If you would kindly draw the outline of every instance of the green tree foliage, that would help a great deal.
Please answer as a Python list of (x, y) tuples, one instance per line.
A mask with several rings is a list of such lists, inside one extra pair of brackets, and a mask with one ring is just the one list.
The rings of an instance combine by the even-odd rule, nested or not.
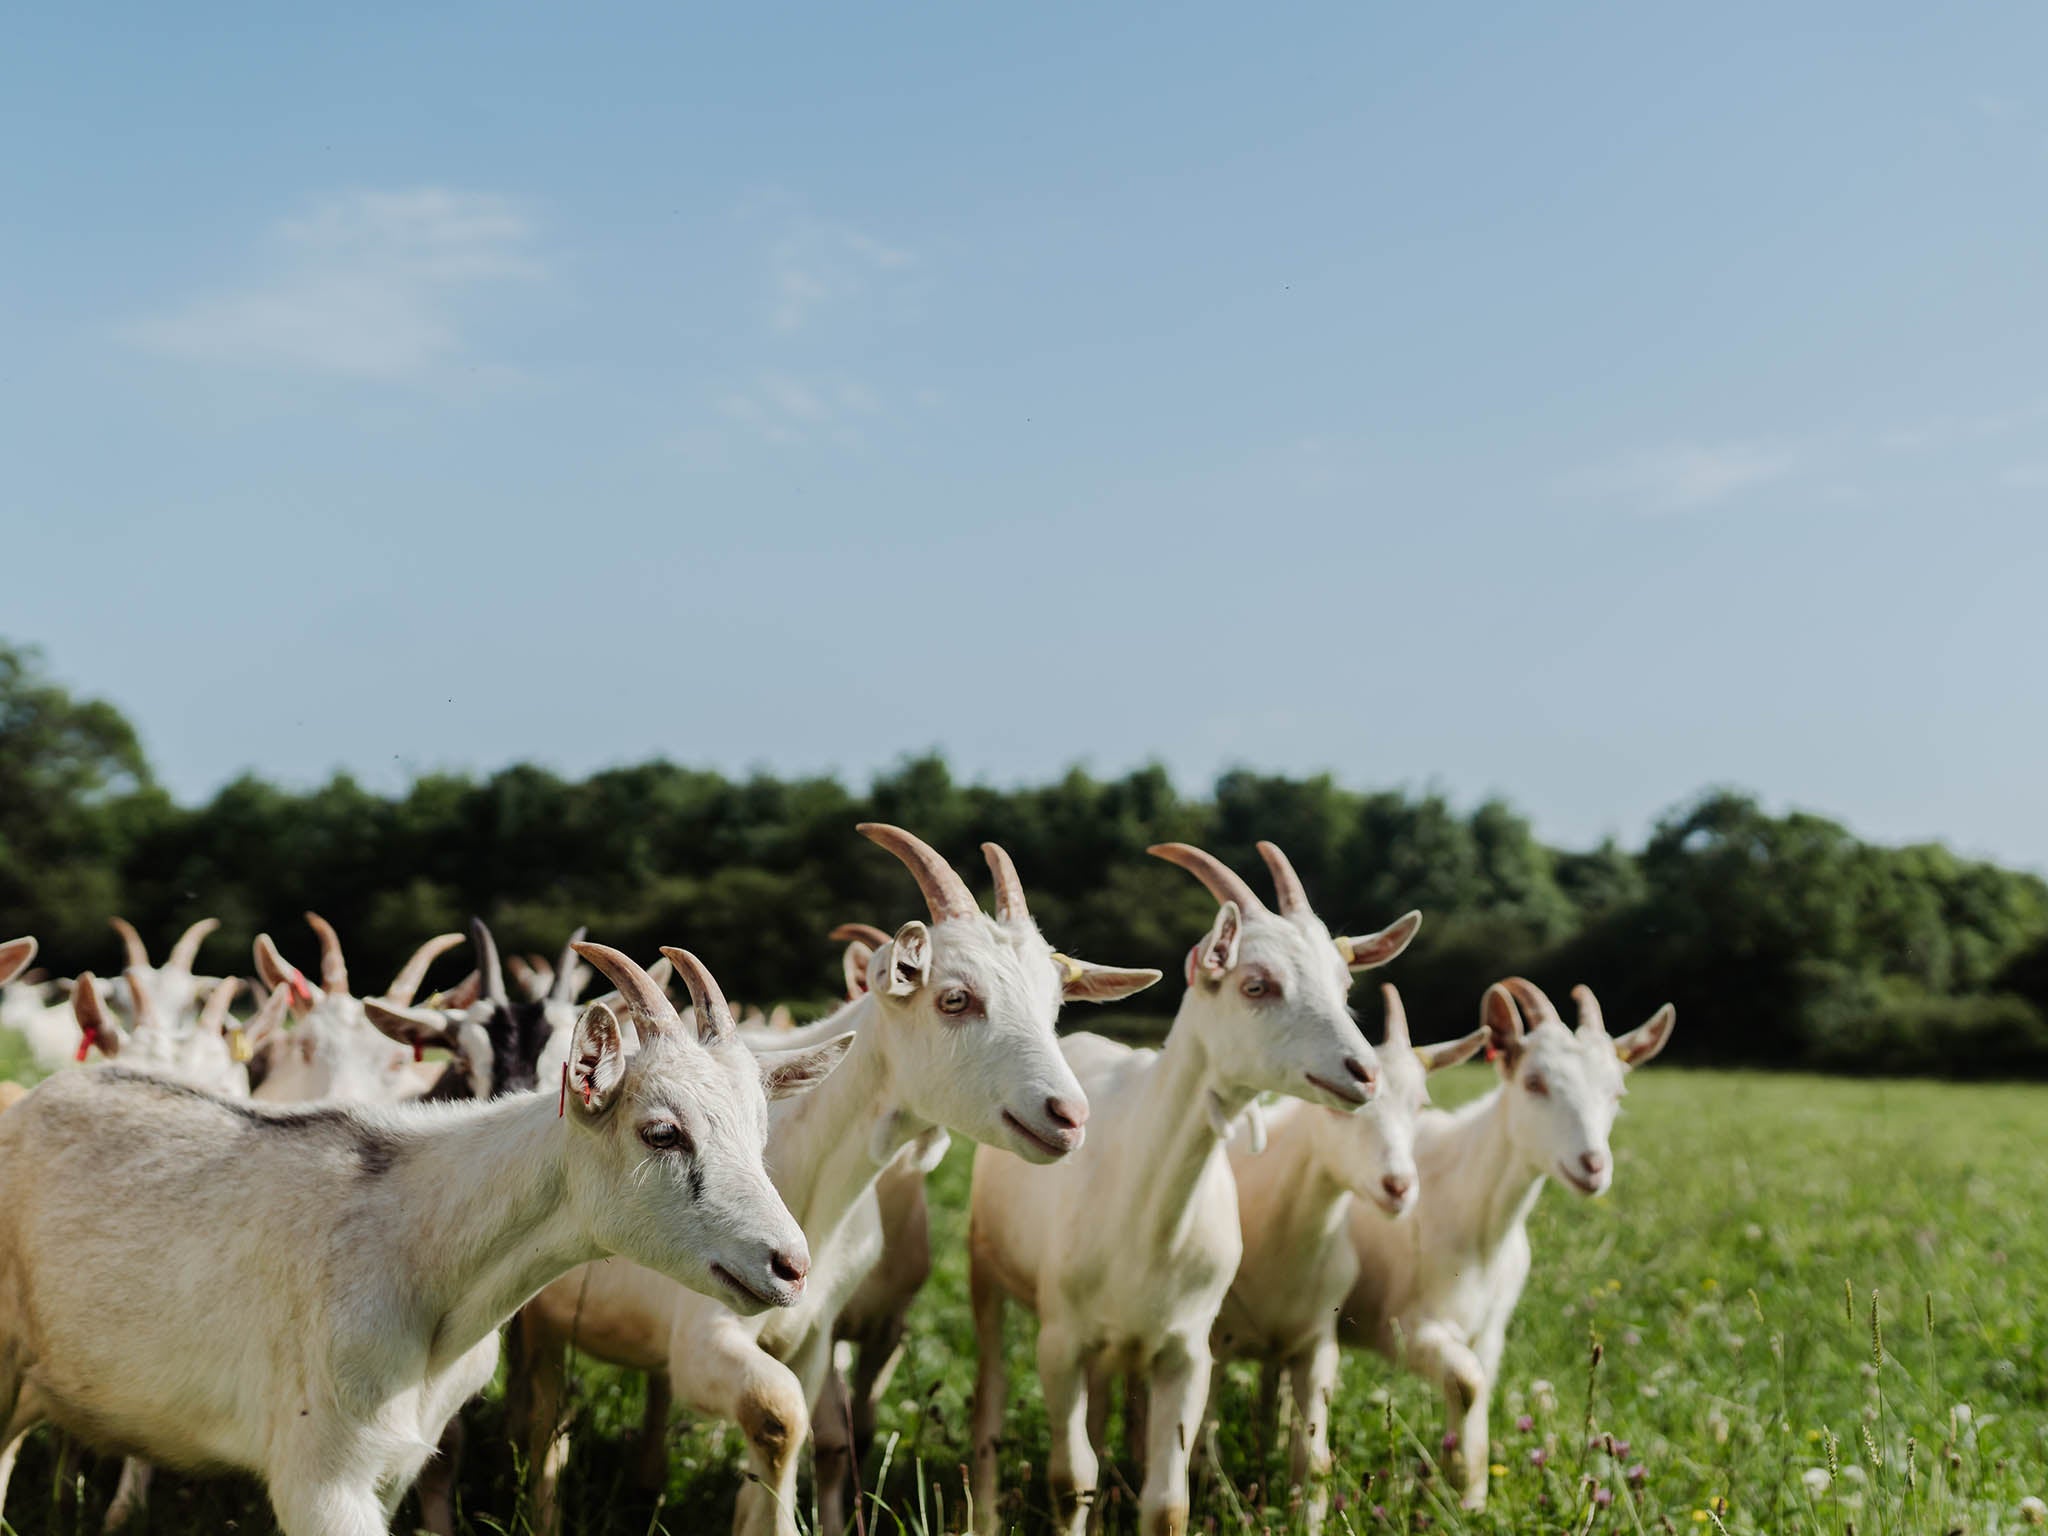
[[(1437, 793), (1355, 792), (1330, 779), (1229, 772), (1207, 800), (1185, 799), (1157, 765), (1106, 781), (1075, 769), (1054, 783), (1014, 789), (958, 783), (938, 757), (911, 758), (858, 794), (829, 779), (730, 778), (661, 761), (608, 770), (576, 782), (528, 764), (481, 777), (431, 774), (397, 797), (374, 794), (345, 776), (300, 793), (242, 777), (199, 806), (177, 807), (156, 788), (132, 729), (109, 704), (76, 700), (43, 678), (35, 654), (0, 647), (0, 935), (36, 932), (52, 964), (67, 971), (119, 963), (106, 916), (122, 911), (157, 942), (202, 915), (223, 919), (205, 958), (220, 969), (246, 968), (249, 940), (265, 928), (306, 965), (314, 951), (299, 914), (312, 905), (337, 925), (358, 978), (380, 986), (419, 939), (485, 914), (509, 949), (553, 952), (577, 924), (637, 954), (680, 942), (702, 953), (737, 997), (830, 1000), (840, 974), (828, 930), (846, 919), (893, 925), (919, 912), (900, 865), (852, 834), (856, 821), (881, 818), (910, 826), (981, 883), (981, 841), (1000, 841), (1018, 862), (1042, 926), (1077, 955), (1178, 973), (1187, 946), (1211, 918), (1210, 899), (1184, 873), (1143, 855), (1155, 841), (1198, 841), (1263, 885), (1256, 841), (1284, 846), (1331, 926), (1360, 933), (1417, 906), (1428, 915), (1420, 940), (1394, 970), (1418, 1029), (1439, 1036), (1468, 1028), (1488, 981), (1528, 973), (1562, 1001), (1575, 981), (1592, 982), (1617, 1029), (1672, 999), (1683, 1015), (1673, 1051), (1693, 1059), (1955, 1074), (2048, 1070), (2048, 890), (2039, 879), (1928, 846), (1881, 849), (1808, 812), (1774, 816), (1743, 794), (1717, 789), (1664, 818), (1638, 855), (1610, 843), (1582, 853), (1550, 850), (1510, 806), (1491, 800), (1463, 813)], [(1168, 1011), (1178, 985), (1170, 979), (1153, 1007)]]

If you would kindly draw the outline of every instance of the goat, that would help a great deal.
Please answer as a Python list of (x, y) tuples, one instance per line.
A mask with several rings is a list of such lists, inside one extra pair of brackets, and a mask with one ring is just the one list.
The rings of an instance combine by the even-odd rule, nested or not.
[[(1274, 1421), (1280, 1374), (1288, 1375), (1295, 1412), (1290, 1457), (1292, 1482), (1308, 1491), (1307, 1524), (1319, 1530), (1327, 1507), (1329, 1409), (1339, 1372), (1338, 1314), (1359, 1269), (1347, 1220), (1354, 1203), (1373, 1206), (1388, 1219), (1399, 1220), (1414, 1208), (1420, 1194), (1414, 1144), (1418, 1117), (1429, 1101), (1426, 1075), (1471, 1058), (1486, 1041), (1484, 1030), (1444, 1044), (1414, 1046), (1400, 996), (1393, 984), (1382, 984), (1386, 1030), (1379, 1046), (1380, 1090), (1366, 1110), (1350, 1116), (1292, 1101), (1269, 1113), (1263, 1151), (1234, 1139), (1229, 1155), (1236, 1186), (1243, 1257), (1210, 1334), (1213, 1358), (1258, 1360), (1261, 1368), (1258, 1420), (1261, 1438)], [(1222, 1375), (1215, 1372), (1202, 1444), (1211, 1448)]]
[(1096, 1492), (1099, 1421), (1113, 1373), (1143, 1377), (1149, 1390), (1140, 1528), (1149, 1533), (1186, 1529), (1188, 1451), (1207, 1400), (1210, 1331), (1240, 1257), (1236, 1192), (1224, 1146), (1230, 1121), (1268, 1090), (1347, 1111), (1364, 1106), (1379, 1086), (1375, 1053), (1356, 1028), (1346, 1001), (1350, 971), (1385, 964), (1407, 947), (1421, 921), (1413, 912), (1369, 938), (1332, 938), (1277, 847), (1259, 844), (1276, 882), (1279, 911), (1269, 911), (1242, 879), (1212, 856), (1186, 844), (1163, 844), (1148, 851), (1196, 874), (1220, 904), (1217, 916), (1184, 963), (1188, 989), (1162, 1050), (1136, 1050), (1088, 1033), (1065, 1037), (1062, 1048), (1094, 1104), (1096, 1132), (1079, 1157), (1040, 1173), (990, 1145), (975, 1153), (970, 1217), (970, 1288), (979, 1358), (973, 1413), (973, 1501), (980, 1530), (997, 1529), (997, 1445), (1007, 1388), (1001, 1328), (1006, 1301), (1014, 1300), (1039, 1316), (1038, 1366), (1052, 1438), (1047, 1474), (1058, 1528), (1080, 1536)]
[[(213, 978), (196, 977), (193, 970), (202, 941), (221, 926), (216, 918), (205, 918), (190, 925), (175, 942), (162, 967), (153, 966), (139, 932), (125, 919), (116, 915), (108, 921), (122, 940), (125, 960), (122, 975), (128, 991), (121, 1000), (138, 1023), (144, 1006), (153, 1006), (157, 1019), (174, 1030), (181, 1030), (198, 1003), (200, 993), (216, 984)], [(148, 993), (146, 1004), (141, 994)]]
[[(441, 1078), (441, 1065), (418, 1063), (416, 1055), (380, 1033), (368, 1020), (363, 1002), (351, 993), (348, 972), (338, 936), (325, 919), (310, 911), (304, 917), (317, 935), (321, 949), (320, 982), (316, 986), (285, 961), (268, 933), (258, 934), (253, 951), (258, 975), (267, 987), (288, 989), (295, 1028), (278, 1036), (256, 1062), (254, 1097), (267, 1102), (338, 1100), (362, 1104), (391, 1103), (419, 1096)], [(463, 942), (461, 934), (446, 933), (429, 940), (416, 950), (379, 1001), (400, 1007), (410, 1004), (434, 958)]]
[[(1565, 1026), (1548, 998), (1526, 979), (1514, 978), (1489, 988), (1482, 1001), (1482, 1026), (1501, 1081), (1491, 1093), (1452, 1112), (1425, 1110), (1416, 1130), (1416, 1159), (1424, 1194), (1412, 1221), (1396, 1229), (1362, 1203), (1354, 1204), (1348, 1231), (1359, 1268), (1338, 1323), (1343, 1344), (1375, 1350), (1439, 1386), (1445, 1397), (1454, 1476), (1465, 1509), (1485, 1507), (1490, 1450), (1488, 1410), (1508, 1327), (1532, 1261), (1525, 1223), (1547, 1180), (1554, 1176), (1582, 1195), (1603, 1194), (1612, 1180), (1611, 1130), (1630, 1071), (1658, 1055), (1670, 1038), (1676, 1013), (1668, 1003), (1641, 1026), (1616, 1040), (1607, 1034), (1598, 1002), (1588, 987), (1577, 986), (1578, 1030)], [(1517, 1001), (1535, 1023), (1525, 1031)]]
[(809, 1262), (807, 1244), (764, 1169), (768, 1095), (803, 1091), (827, 1074), (840, 1053), (832, 1047), (759, 1060), (735, 1041), (731, 1015), (713, 979), (693, 956), (672, 952), (698, 1004), (695, 1039), (623, 954), (587, 944), (584, 955), (634, 980), (643, 1048), (629, 1061), (615, 1017), (595, 1004), (577, 1020), (565, 1087), (472, 1105), (282, 1108), (230, 1101), (115, 1065), (52, 1077), (0, 1119), (0, 1439), (10, 1456), (27, 1429), (48, 1420), (90, 1442), (197, 1470), (240, 1468), (264, 1477), (284, 1536), (372, 1536), (381, 1533), (450, 1415), (493, 1374), (499, 1324), (542, 1284), (605, 1253), (621, 1254), (751, 1312), (798, 1301)]
[(906, 922), (870, 959), (868, 990), (835, 1017), (854, 1033), (846, 1061), (819, 1093), (776, 1114), (767, 1153), (774, 1178), (810, 1238), (816, 1259), (812, 1288), (799, 1309), (747, 1321), (654, 1275), (622, 1265), (589, 1266), (547, 1288), (522, 1316), (533, 1380), (527, 1417), (535, 1530), (551, 1534), (561, 1521), (557, 1482), (566, 1446), (557, 1429), (565, 1341), (613, 1363), (668, 1374), (673, 1394), (694, 1409), (738, 1424), (746, 1438), (749, 1475), (735, 1510), (735, 1531), (795, 1533), (797, 1456), (813, 1430), (821, 1532), (837, 1531), (848, 1465), (844, 1423), (811, 1423), (808, 1411), (826, 1380), (836, 1313), (873, 1262), (880, 1242), (872, 1185), (901, 1148), (938, 1126), (1014, 1149), (1020, 1158), (1044, 1164), (1069, 1156), (1083, 1141), (1088, 1107), (1056, 1044), (1053, 1021), (1063, 1000), (1111, 1001), (1153, 984), (1160, 973), (1094, 965), (1056, 955), (1031, 919), (1021, 882), (1003, 849), (983, 845), (996, 884), (996, 917), (983, 914), (961, 878), (932, 848), (899, 827), (863, 823), (859, 831), (901, 859), (919, 882), (931, 920)]
[[(101, 998), (97, 981), (91, 972), (81, 973), (74, 983), (70, 1001), (80, 1036), (80, 1058), (88, 1048), (135, 1071), (156, 1073), (231, 1099), (249, 1097), (249, 1077), (228, 1036), (229, 1010), (240, 983), (232, 978), (215, 983), (196, 1023), (181, 1030), (159, 1012), (150, 979), (131, 969), (126, 977), (134, 1011), (132, 1029), (123, 1029)], [(277, 997), (262, 1010), (247, 1032), (261, 1034), (276, 1026), (284, 1010), (284, 998)]]

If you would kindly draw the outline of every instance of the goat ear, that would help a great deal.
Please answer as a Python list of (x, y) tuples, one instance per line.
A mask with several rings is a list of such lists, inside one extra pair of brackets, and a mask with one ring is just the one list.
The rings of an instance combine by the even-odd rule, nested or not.
[(89, 1048), (97, 1046), (104, 1056), (111, 1058), (119, 1053), (122, 1040), (107, 1011), (98, 990), (97, 980), (91, 972), (83, 972), (74, 981), (70, 999), (74, 1018), (81, 1032), (81, 1042), (77, 1059), (84, 1061)]
[(449, 1016), (434, 1008), (415, 1006), (398, 1006), (375, 999), (364, 999), (363, 1004), (368, 1020), (381, 1032), (393, 1040), (418, 1050), (430, 1046), (453, 1046), (453, 1031)]
[(609, 1008), (599, 1001), (586, 1008), (574, 1027), (569, 1051), (567, 1097), (578, 1113), (595, 1120), (610, 1110), (625, 1073), (625, 1053), (620, 1024)]
[(849, 1031), (815, 1047), (790, 1051), (766, 1051), (758, 1054), (764, 1092), (771, 1101), (798, 1096), (818, 1086), (840, 1063), (856, 1038), (856, 1033)]
[(37, 952), (37, 940), (32, 937), (24, 937), (0, 944), (0, 986), (9, 983), (26, 968)]
[(846, 994), (849, 1001), (856, 1000), (867, 993), (869, 984), (868, 967), (874, 951), (865, 941), (856, 939), (848, 943), (843, 956), (843, 972)]
[[(288, 989), (275, 987), (263, 1001), (256, 1014), (247, 1025), (238, 1027), (244, 1044), (252, 1059), (267, 1050), (283, 1037), (281, 1029), (290, 998)], [(237, 1028), (231, 1024), (230, 1030)]]
[(271, 989), (286, 988), (294, 1012), (308, 1011), (317, 999), (316, 991), (297, 968), (286, 962), (268, 933), (261, 933), (254, 942), (254, 958), (259, 978)]
[(1190, 952), (1187, 964), (1187, 980), (1191, 985), (1198, 975), (1210, 981), (1218, 980), (1237, 964), (1241, 945), (1242, 917), (1236, 900), (1224, 900), (1211, 928)]
[(1675, 1026), (1675, 1007), (1667, 1003), (1644, 1024), (1613, 1042), (1616, 1055), (1625, 1067), (1633, 1068), (1652, 1059), (1664, 1049)]
[(1456, 1040), (1413, 1048), (1426, 1073), (1432, 1072), (1465, 1062), (1477, 1054), (1489, 1039), (1490, 1030), (1482, 1028)]
[(1482, 1032), (1486, 1037), (1484, 1044), (1490, 1059), (1498, 1059), (1506, 1070), (1512, 1070), (1523, 1049), (1523, 1022), (1512, 995), (1505, 986), (1497, 983), (1488, 988), (1482, 1003)]
[(1360, 937), (1339, 936), (1333, 941), (1347, 966), (1353, 971), (1362, 971), (1384, 965), (1396, 958), (1409, 946), (1421, 926), (1422, 913), (1412, 910), (1378, 932)]
[(930, 932), (925, 923), (914, 920), (904, 924), (896, 933), (888, 950), (888, 970), (886, 990), (890, 996), (909, 996), (928, 983), (932, 959)]
[(1130, 969), (1113, 967), (1078, 960), (1056, 952), (1052, 958), (1063, 971), (1062, 993), (1065, 1000), (1098, 1003), (1116, 1001), (1133, 995), (1160, 981), (1161, 971), (1147, 968)]

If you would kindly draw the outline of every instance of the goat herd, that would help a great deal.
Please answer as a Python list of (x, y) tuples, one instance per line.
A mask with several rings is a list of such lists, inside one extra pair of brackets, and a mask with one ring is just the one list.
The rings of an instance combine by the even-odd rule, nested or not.
[[(850, 1470), (901, 1347), (906, 1309), (929, 1268), (923, 1184), (954, 1132), (976, 1140), (969, 1244), (979, 1368), (973, 1411), (973, 1522), (998, 1527), (1006, 1305), (1036, 1313), (1052, 1504), (1061, 1530), (1080, 1532), (1094, 1507), (1111, 1384), (1124, 1377), (1146, 1532), (1185, 1529), (1190, 1456), (1204, 1453), (1215, 1360), (1259, 1360), (1270, 1406), (1284, 1377), (1293, 1405), (1292, 1471), (1318, 1521), (1341, 1345), (1376, 1349), (1441, 1386), (1464, 1504), (1486, 1499), (1489, 1401), (1508, 1323), (1529, 1268), (1525, 1220), (1547, 1177), (1598, 1195), (1612, 1179), (1609, 1134), (1627, 1073), (1665, 1046), (1673, 1009), (1616, 1038), (1582, 986), (1575, 1029), (1525, 980), (1490, 987), (1476, 1032), (1418, 1046), (1390, 985), (1383, 1043), (1365, 1041), (1346, 1002), (1351, 973), (1393, 961), (1420, 927), (1415, 912), (1366, 937), (1331, 936), (1282, 852), (1262, 842), (1275, 905), (1210, 854), (1181, 843), (1151, 849), (1203, 881), (1219, 910), (1185, 959), (1186, 994), (1160, 1051), (1054, 1030), (1062, 1001), (1111, 1002), (1153, 985), (1161, 973), (1077, 961), (1041, 937), (1009, 856), (987, 843), (995, 916), (929, 846), (901, 828), (860, 827), (916, 876), (930, 920), (844, 930), (848, 1003), (819, 1024), (740, 1024), (705, 965), (679, 948), (651, 969), (578, 934), (556, 965), (501, 958), (481, 921), (472, 926), (476, 970), (454, 991), (415, 1002), (429, 965), (462, 937), (430, 939), (380, 997), (356, 996), (333, 928), (309, 912), (322, 953), (316, 984), (258, 937), (252, 1018), (234, 1014), (239, 983), (194, 974), (209, 922), (190, 928), (159, 967), (124, 922), (129, 964), (118, 983), (21, 981), (0, 995), (0, 1024), (26, 1036), (49, 1077), (31, 1092), (0, 1085), (0, 1493), (24, 1435), (41, 1422), (127, 1457), (108, 1525), (134, 1517), (147, 1497), (148, 1463), (260, 1475), (288, 1536), (372, 1536), (418, 1480), (423, 1524), (449, 1533), (462, 1406), (493, 1378), (505, 1323), (515, 1328), (507, 1418), (525, 1449), (535, 1530), (561, 1529), (566, 1349), (650, 1373), (646, 1471), (661, 1479), (670, 1397), (739, 1426), (748, 1458), (734, 1528), (794, 1533), (799, 1451), (812, 1442), (819, 1529), (841, 1531)], [(1428, 1108), (1426, 1074), (1484, 1049), (1500, 1074), (1496, 1091), (1452, 1113)], [(35, 943), (0, 944), (0, 984), (26, 969)], [(616, 990), (579, 1007), (588, 964)], [(669, 999), (670, 966), (691, 997), (682, 1012)]]

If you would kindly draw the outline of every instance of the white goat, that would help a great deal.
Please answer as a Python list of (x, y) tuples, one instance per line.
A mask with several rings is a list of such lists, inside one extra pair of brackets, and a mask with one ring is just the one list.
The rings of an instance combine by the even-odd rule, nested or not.
[[(1273, 1425), (1281, 1373), (1291, 1385), (1294, 1414), (1290, 1463), (1294, 1484), (1308, 1490), (1308, 1524), (1319, 1529), (1327, 1506), (1329, 1407), (1339, 1376), (1338, 1314), (1359, 1270), (1347, 1222), (1354, 1204), (1374, 1207), (1389, 1220), (1401, 1219), (1422, 1198), (1415, 1152), (1417, 1119), (1429, 1102), (1426, 1075), (1471, 1058), (1486, 1041), (1484, 1030), (1444, 1044), (1414, 1046), (1400, 997), (1393, 984), (1382, 984), (1386, 1030), (1379, 1046), (1380, 1090), (1366, 1110), (1348, 1116), (1294, 1101), (1269, 1113), (1263, 1151), (1237, 1138), (1229, 1151), (1236, 1182), (1243, 1257), (1211, 1334), (1214, 1358), (1257, 1360), (1261, 1368), (1258, 1426), (1261, 1436)], [(1221, 1371), (1214, 1376), (1205, 1445), (1212, 1444)]]
[[(690, 1038), (671, 1008), (642, 1012), (642, 1050), (629, 1061), (609, 1010), (594, 1005), (578, 1020), (565, 1092), (549, 1090), (473, 1105), (283, 1109), (233, 1102), (118, 1066), (58, 1075), (0, 1118), (0, 1446), (47, 1419), (91, 1442), (193, 1469), (241, 1468), (263, 1476), (285, 1536), (375, 1536), (456, 1408), (493, 1374), (499, 1324), (543, 1283), (603, 1253), (620, 1253), (752, 1310), (796, 1301), (808, 1266), (807, 1245), (762, 1167), (769, 1093), (801, 1091), (830, 1069), (832, 1049), (759, 1060), (734, 1041), (729, 1010), (699, 962), (676, 952), (697, 1003), (698, 1038)], [(630, 968), (623, 954), (586, 945), (592, 960)]]
[(1021, 1158), (1050, 1163), (1081, 1145), (1089, 1109), (1056, 1044), (1053, 1022), (1063, 999), (1107, 1002), (1154, 983), (1159, 972), (1097, 966), (1055, 955), (1030, 917), (1020, 881), (1000, 847), (983, 845), (996, 881), (996, 918), (984, 916), (958, 874), (932, 849), (900, 828), (865, 823), (859, 830), (904, 861), (920, 883), (932, 922), (908, 922), (872, 957), (869, 990), (835, 1017), (855, 1034), (845, 1063), (821, 1091), (775, 1115), (767, 1152), (771, 1173), (811, 1240), (816, 1262), (811, 1293), (790, 1313), (748, 1321), (630, 1265), (595, 1265), (550, 1286), (523, 1315), (532, 1381), (530, 1466), (535, 1470), (534, 1528), (550, 1533), (561, 1520), (556, 1485), (564, 1449), (558, 1434), (563, 1340), (616, 1364), (668, 1373), (673, 1393), (689, 1407), (738, 1424), (747, 1440), (749, 1478), (736, 1503), (736, 1531), (794, 1533), (798, 1452), (814, 1428), (821, 1530), (836, 1530), (847, 1467), (844, 1423), (810, 1424), (808, 1410), (826, 1380), (836, 1312), (873, 1262), (879, 1241), (872, 1185), (903, 1146), (937, 1126), (1015, 1149)]
[(202, 941), (220, 926), (217, 919), (207, 918), (191, 924), (174, 944), (162, 967), (153, 966), (139, 932), (125, 919), (117, 916), (108, 920), (123, 942), (125, 961), (123, 976), (128, 995), (119, 999), (139, 1025), (144, 1007), (152, 1007), (159, 1023), (181, 1032), (197, 1007), (201, 993), (216, 985), (214, 978), (197, 977), (193, 970)]
[[(126, 976), (133, 1011), (132, 1027), (124, 1029), (106, 1006), (93, 973), (81, 973), (72, 986), (71, 1005), (82, 1045), (97, 1050), (101, 1057), (137, 1071), (160, 1074), (211, 1093), (244, 1100), (249, 1096), (249, 1076), (231, 1041), (229, 1010), (240, 983), (232, 978), (215, 983), (197, 1020), (180, 1029), (159, 1012), (150, 979), (132, 970)], [(284, 1011), (284, 998), (274, 995), (245, 1033), (261, 1035), (278, 1024)]]
[[(1613, 1178), (1610, 1134), (1629, 1071), (1659, 1054), (1671, 1035), (1676, 1013), (1667, 1003), (1642, 1026), (1616, 1040), (1607, 1035), (1598, 1002), (1586, 986), (1574, 988), (1580, 1026), (1567, 1029), (1543, 992), (1516, 977), (1488, 989), (1482, 1004), (1482, 1027), (1502, 1081), (1491, 1093), (1457, 1111), (1426, 1111), (1416, 1132), (1416, 1159), (1425, 1195), (1412, 1220), (1396, 1228), (1362, 1203), (1354, 1206), (1349, 1225), (1359, 1269), (1340, 1319), (1340, 1338), (1347, 1345), (1372, 1348), (1438, 1385), (1444, 1393), (1462, 1504), (1470, 1510), (1485, 1506), (1490, 1451), (1488, 1408), (1507, 1328), (1531, 1265), (1526, 1220), (1547, 1179), (1555, 1176), (1582, 1195), (1602, 1194)], [(1517, 999), (1534, 1022), (1526, 1033)]]
[(1278, 890), (1278, 913), (1267, 910), (1243, 880), (1207, 852), (1179, 843), (1149, 850), (1197, 875), (1220, 903), (1217, 918), (1186, 959), (1187, 992), (1162, 1051), (1135, 1050), (1087, 1033), (1067, 1037), (1061, 1045), (1091, 1098), (1095, 1132), (1080, 1155), (1055, 1170), (1035, 1171), (993, 1146), (976, 1152), (971, 1205), (970, 1284), (980, 1357), (973, 1420), (975, 1516), (982, 1531), (997, 1529), (997, 1452), (1007, 1387), (1002, 1340), (1004, 1302), (1013, 1299), (1039, 1315), (1038, 1366), (1052, 1438), (1048, 1474), (1058, 1528), (1077, 1535), (1087, 1524), (1099, 1472), (1089, 1420), (1104, 1410), (1111, 1375), (1136, 1375), (1149, 1389), (1141, 1527), (1147, 1533), (1185, 1530), (1188, 1450), (1201, 1424), (1210, 1370), (1209, 1334), (1240, 1257), (1236, 1192), (1224, 1146), (1230, 1121), (1267, 1090), (1350, 1111), (1366, 1104), (1378, 1085), (1375, 1053), (1356, 1028), (1346, 1001), (1350, 971), (1385, 964), (1407, 947), (1421, 921), (1413, 912), (1369, 938), (1331, 938), (1277, 847), (1260, 843)]
[[(384, 1035), (369, 1021), (362, 1001), (352, 994), (345, 960), (335, 929), (315, 912), (304, 916), (317, 935), (321, 950), (320, 983), (316, 986), (284, 959), (269, 934), (259, 934), (254, 945), (255, 968), (266, 987), (287, 989), (295, 1027), (275, 1037), (259, 1063), (260, 1077), (253, 1094), (258, 1100), (279, 1103), (335, 1100), (361, 1104), (386, 1104), (420, 1096), (441, 1078), (442, 1065), (419, 1062), (418, 1054)], [(411, 957), (379, 1001), (398, 1008), (410, 1004), (434, 958), (463, 941), (462, 935), (448, 932), (425, 942)]]

